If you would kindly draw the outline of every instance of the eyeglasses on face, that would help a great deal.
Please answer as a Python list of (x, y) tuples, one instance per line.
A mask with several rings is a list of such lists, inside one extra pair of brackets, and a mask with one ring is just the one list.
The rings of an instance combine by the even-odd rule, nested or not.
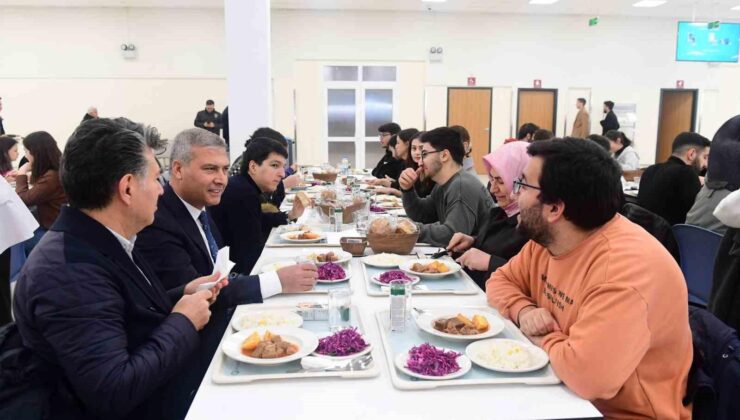
[(528, 184), (524, 182), (522, 177), (521, 177), (513, 181), (513, 193), (518, 195), (522, 188), (523, 186), (525, 189), (529, 188), (541, 191), (541, 188)]
[(380, 138), (386, 137), (387, 136), (391, 136), (391, 133), (382, 132), (377, 136)]
[(421, 154), (421, 159), (424, 160), (428, 155), (443, 152), (441, 151), (422, 151)]

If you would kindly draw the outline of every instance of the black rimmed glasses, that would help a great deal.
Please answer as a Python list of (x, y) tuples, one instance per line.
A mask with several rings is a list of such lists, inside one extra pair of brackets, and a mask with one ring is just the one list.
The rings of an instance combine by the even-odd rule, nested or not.
[(428, 155), (436, 153), (440, 153), (442, 151), (422, 151), (421, 154), (421, 159), (424, 160)]
[(521, 190), (522, 187), (535, 189), (536, 190), (540, 190), (541, 192), (541, 188), (523, 182), (523, 178), (519, 178), (513, 181), (513, 193), (515, 194), (519, 194)]

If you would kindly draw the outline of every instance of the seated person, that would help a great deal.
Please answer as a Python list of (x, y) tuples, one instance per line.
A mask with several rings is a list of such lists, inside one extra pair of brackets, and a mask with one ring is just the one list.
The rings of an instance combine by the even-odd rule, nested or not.
[(458, 125), (448, 127), (454, 130), (459, 134), (464, 147), (465, 155), (463, 162), (463, 170), (473, 175), (478, 176), (474, 166), (473, 158), (471, 157), (472, 149), (471, 137), (468, 131), (465, 127)]
[(712, 313), (732, 328), (740, 331), (740, 190), (736, 190), (723, 199), (717, 207), (714, 214), (727, 229), (717, 252), (714, 268), (712, 288), (708, 308)]
[[(458, 133), (448, 127), (439, 127), (424, 134), (421, 138), (422, 148), (421, 155), (422, 163), (418, 169), (407, 168), (401, 175), (399, 181), (403, 196), (403, 204), (408, 217), (421, 224), (419, 241), (442, 247), (447, 246), (454, 233), (458, 232), (475, 236), (494, 205), (490, 194), (477, 177), (461, 170), (464, 153), (463, 145)], [(413, 187), (422, 171), (437, 184), (427, 198), (420, 198)]]
[[(413, 137), (420, 132), (413, 128), (401, 130), (397, 135), (392, 136), (389, 142), (389, 149), (394, 157), (404, 169), (407, 167), (410, 156), (411, 142)], [(372, 179), (368, 183), (376, 186), (375, 192), (379, 194), (387, 194), (401, 197), (400, 187), (397, 179), (393, 179), (388, 177), (381, 179)]]
[(421, 137), (426, 132), (419, 132), (411, 137), (411, 144), (409, 156), (406, 163), (406, 168), (411, 168), (419, 173), (419, 176), (417, 180), (414, 184), (414, 189), (420, 198), (425, 198), (430, 194), (435, 184), (426, 174), (423, 169), (419, 170), (421, 166), (421, 153), (423, 146), (421, 142)]
[(291, 220), (295, 220), (303, 214), (304, 208), (300, 200), (294, 200), (292, 209), (288, 212), (264, 213), (261, 206), (267, 201), (264, 195), (274, 192), (284, 177), (284, 169), (287, 157), (287, 151), (279, 142), (266, 138), (258, 138), (252, 140), (244, 152), (240, 174), (230, 177), (219, 204), (210, 208), (208, 212), (212, 216), (219, 230), (223, 236), (224, 244), (230, 246), (230, 258), (236, 265), (233, 270), (238, 273), (249, 273), (260, 256), (272, 228), (287, 224)]
[(93, 119), (79, 126), (68, 141), (61, 162), (61, 180), (70, 204), (62, 208), (59, 217), (23, 267), (15, 290), (14, 311), (24, 346), (49, 365), (45, 372), (53, 376), (50, 383), (64, 383), (67, 390), (54, 389), (51, 403), (54, 414), (70, 413), (69, 418), (113, 418), (152, 419), (184, 417), (190, 400), (202, 380), (196, 357), (200, 347), (199, 332), (210, 318), (209, 306), (226, 280), (210, 290), (195, 292), (199, 284), (216, 280), (217, 275), (182, 281), (184, 287), (167, 292), (150, 266), (133, 246), (137, 233), (153, 221), (158, 197), (163, 191), (157, 179), (159, 170), (151, 148), (140, 135), (108, 119)]
[(532, 158), (525, 168), (522, 179), (514, 182), (520, 213), (519, 229), (531, 239), (517, 255), (493, 274), (486, 285), (487, 301), (502, 314), (516, 323), (532, 342), (547, 352), (553, 369), (566, 386), (579, 396), (592, 402), (606, 418), (642, 418), (689, 419), (692, 413), (682, 402), (693, 357), (692, 336), (688, 323), (687, 288), (680, 268), (665, 248), (645, 230), (617, 213), (621, 202), (620, 168), (606, 152), (594, 143), (572, 138), (534, 143), (527, 149)]
[(707, 167), (707, 162), (711, 144), (709, 140), (697, 133), (684, 132), (678, 135), (675, 139), (672, 146), (672, 154), (666, 162), (653, 165), (647, 168), (641, 177), (638, 194), (638, 205), (662, 217), (672, 225), (685, 223), (687, 213), (693, 205), (697, 194), (701, 188), (699, 173)]
[(623, 132), (615, 130), (610, 130), (605, 135), (610, 144), (610, 151), (616, 160), (620, 165), (623, 171), (634, 171), (639, 169), (639, 156), (636, 150), (631, 146), (632, 142)]
[(519, 210), (516, 200), (511, 196), (514, 180), (519, 178), (530, 157), (527, 153), (528, 142), (513, 142), (504, 145), (494, 152), (483, 157), (484, 163), (489, 172), (490, 190), (498, 205), (490, 209), (489, 216), (485, 218), (479, 232), (475, 237), (461, 233), (455, 233), (447, 247), (453, 253), (463, 253), (457, 260), (479, 287), (485, 290), (485, 283), (493, 272), (521, 250), (527, 240), (517, 229)]
[(533, 123), (524, 123), (519, 129), (517, 134), (517, 138), (510, 138), (505, 140), (504, 143), (507, 143), (517, 141), (521, 141), (532, 142), (533, 138), (535, 132), (541, 128)]
[(388, 145), (391, 137), (398, 134), (401, 130), (400, 126), (395, 123), (391, 122), (382, 125), (378, 128), (380, 144), (382, 148), (386, 151), (374, 168), (371, 173), (376, 179), (385, 179), (386, 177), (397, 180), (400, 173), (403, 169), (403, 166), (393, 157)]
[(544, 141), (548, 140), (552, 140), (555, 136), (553, 132), (549, 130), (545, 129), (539, 129), (533, 134), (531, 142)]

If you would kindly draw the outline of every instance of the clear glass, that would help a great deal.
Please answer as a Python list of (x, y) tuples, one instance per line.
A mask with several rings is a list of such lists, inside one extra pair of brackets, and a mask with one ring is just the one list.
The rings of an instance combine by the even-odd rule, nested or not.
[(356, 129), (356, 110), (355, 89), (328, 89), (327, 95), (328, 137), (355, 137)]
[(396, 66), (363, 66), (362, 73), (362, 77), (363, 81), (385, 81), (396, 82)]
[(369, 221), (369, 215), (367, 211), (361, 210), (353, 212), (353, 216), (356, 230), (362, 236), (366, 236), (368, 231)]
[[(324, 66), (324, 81), (357, 81), (359, 73), (357, 66)], [(395, 70), (394, 72), (394, 78), (395, 76)]]
[(351, 289), (344, 287), (342, 288), (334, 288), (328, 290), (328, 295), (329, 326), (331, 331), (337, 331), (351, 326), (350, 319), (351, 297)]
[(365, 92), (365, 137), (378, 137), (378, 127), (384, 124), (392, 122), (393, 116), (393, 89), (367, 89)]

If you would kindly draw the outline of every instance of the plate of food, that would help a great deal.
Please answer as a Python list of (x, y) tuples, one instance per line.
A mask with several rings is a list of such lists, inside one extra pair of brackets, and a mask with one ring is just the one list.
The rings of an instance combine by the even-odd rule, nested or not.
[(322, 232), (316, 232), (308, 230), (309, 231), (286, 232), (280, 235), (280, 238), (287, 242), (300, 243), (314, 243), (322, 240), (327, 236)]
[(409, 351), (398, 354), (395, 359), (395, 366), (402, 372), (410, 376), (421, 379), (430, 380), (447, 380), (457, 378), (463, 376), (471, 369), (472, 365), (471, 361), (466, 355), (448, 349), (435, 347), (427, 342), (418, 346), (412, 347)]
[(238, 316), (232, 317), (231, 325), (234, 330), (239, 331), (246, 329), (260, 327), (274, 327), (281, 326), (300, 327), (303, 323), (303, 318), (295, 312), (287, 311), (250, 311)]
[(329, 262), (337, 264), (342, 264), (348, 262), (353, 258), (351, 253), (339, 250), (337, 251), (331, 251), (323, 253), (312, 252), (304, 255), (309, 260), (314, 263), (319, 267)]
[(313, 354), (314, 356), (328, 358), (334, 360), (348, 360), (369, 353), (372, 349), (372, 345), (367, 341), (363, 335), (358, 332), (356, 327), (351, 327), (332, 333), (328, 333), (319, 339), (319, 344)]
[(399, 265), (400, 269), (410, 274), (417, 275), (424, 278), (439, 278), (456, 273), (462, 268), (456, 262), (445, 260), (445, 261), (433, 259), (413, 259), (405, 261)]
[(399, 200), (397, 201), (387, 201), (377, 202), (377, 206), (383, 209), (389, 210), (394, 209), (403, 209), (403, 205), (401, 201)]
[(279, 269), (298, 264), (293, 260), (281, 260), (262, 265), (260, 269), (260, 273), (265, 273), (279, 270)]
[(318, 337), (313, 333), (302, 328), (276, 326), (278, 327), (260, 327), (245, 329), (229, 336), (222, 343), (222, 350), (228, 357), (241, 362), (257, 365), (276, 365), (298, 360), (312, 353), (318, 347)]
[(379, 274), (375, 275), (371, 277), (371, 281), (376, 284), (382, 286), (389, 286), (390, 282), (394, 280), (403, 280), (412, 285), (417, 284), (420, 280), (419, 276), (410, 275), (399, 270), (392, 270)]
[(493, 314), (482, 311), (467, 310), (463, 310), (456, 313), (452, 313), (440, 311), (425, 311), (415, 318), (415, 322), (420, 329), (430, 334), (447, 339), (463, 341), (475, 340), (489, 338), (493, 337), (500, 333), (504, 330), (505, 326), (504, 322)]
[(404, 208), (398, 208), (400, 209), (395, 209), (388, 211), (389, 214), (398, 217), (408, 217)]
[(340, 265), (335, 263), (326, 263), (319, 267), (318, 266), (317, 275), (318, 273), (317, 283), (337, 283), (346, 281), (350, 279), (352, 274), (350, 269), (346, 269)]
[(367, 265), (380, 268), (392, 268), (397, 267), (408, 259), (400, 255), (396, 254), (385, 253), (381, 253), (368, 256), (363, 258), (362, 261)]
[(544, 367), (550, 362), (547, 353), (542, 349), (534, 345), (511, 339), (494, 339), (476, 341), (468, 345), (465, 351), (467, 356), (477, 365), (483, 368), (499, 372), (512, 373), (517, 373), (528, 372), (538, 370)]

